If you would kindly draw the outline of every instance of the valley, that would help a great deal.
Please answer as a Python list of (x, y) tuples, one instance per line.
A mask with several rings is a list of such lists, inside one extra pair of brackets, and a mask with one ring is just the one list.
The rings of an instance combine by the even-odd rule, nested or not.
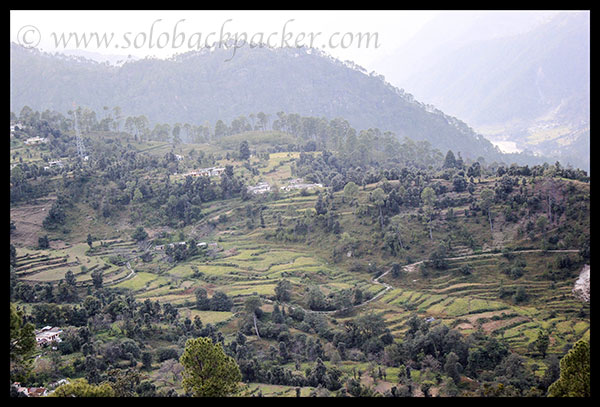
[[(550, 355), (560, 356), (576, 342), (590, 337), (589, 304), (571, 293), (581, 270), (589, 261), (589, 178), (582, 173), (556, 166), (487, 166), (424, 148), (407, 139), (400, 144), (371, 131), (336, 139), (329, 136), (336, 128), (333, 121), (313, 139), (279, 130), (252, 130), (195, 143), (141, 141), (126, 132), (91, 131), (84, 134), (92, 159), (86, 163), (61, 155), (65, 168), (39, 171), (43, 161), (34, 157), (56, 153), (70, 133), (60, 133), (51, 146), (24, 146), (17, 136), (10, 156), (24, 175), (11, 178), (11, 244), (15, 247), (10, 280), (13, 300), (37, 327), (56, 325), (69, 332), (56, 350), (39, 348), (33, 375), (40, 384), (66, 377), (100, 381), (115, 368), (135, 373), (150, 395), (183, 395), (179, 359), (187, 337), (212, 337), (240, 365), (242, 396), (427, 395), (542, 394), (553, 369)], [(450, 351), (462, 366), (454, 380), (443, 366)], [(491, 352), (492, 346), (500, 356), (494, 367), (478, 361), (478, 352)], [(185, 176), (192, 171), (207, 167), (225, 169), (220, 175)], [(512, 377), (499, 373), (510, 360), (520, 366)], [(79, 332), (87, 328), (92, 348), (83, 349)], [(129, 354), (115, 350), (126, 346), (132, 349)], [(41, 248), (42, 239), (46, 235), (49, 247)], [(547, 347), (537, 345), (547, 334)], [(74, 317), (85, 310), (86, 320)], [(268, 189), (252, 190), (263, 183)], [(25, 164), (18, 158), (32, 156)]]

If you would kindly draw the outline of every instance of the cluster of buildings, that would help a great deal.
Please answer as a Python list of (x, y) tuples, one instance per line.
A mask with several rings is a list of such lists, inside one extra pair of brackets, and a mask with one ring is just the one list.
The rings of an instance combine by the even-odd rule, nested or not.
[[(16, 389), (17, 392), (27, 397), (43, 397), (50, 394), (55, 390), (49, 390), (44, 387), (25, 387), (21, 386), (20, 382), (13, 382), (12, 387)], [(61, 385), (70, 383), (69, 379), (61, 379), (54, 383), (52, 383), (48, 386), (52, 389), (55, 389)]]
[(157, 245), (155, 246), (155, 250), (164, 250), (166, 246), (173, 247), (174, 247), (177, 245), (186, 245), (186, 242), (184, 241), (180, 242), (171, 243), (166, 245)]
[(16, 389), (17, 392), (22, 394), (27, 397), (41, 397), (46, 396), (48, 395), (48, 391), (46, 388), (42, 387), (25, 387), (21, 386), (20, 382), (14, 382), (12, 386)]
[[(287, 185), (280, 188), (283, 192), (284, 191), (288, 192), (295, 189), (298, 190), (305, 189), (309, 190), (310, 189), (322, 188), (324, 186), (321, 184), (310, 183), (306, 183), (301, 179), (293, 179)], [(261, 182), (254, 186), (249, 186), (247, 189), (248, 192), (254, 194), (261, 194), (269, 192), (273, 189), (267, 182)]]
[(208, 168), (204, 168), (191, 171), (183, 175), (188, 176), (194, 176), (192, 177), (204, 176), (208, 177), (215, 176), (220, 176), (225, 170), (225, 168), (215, 167), (212, 167)]

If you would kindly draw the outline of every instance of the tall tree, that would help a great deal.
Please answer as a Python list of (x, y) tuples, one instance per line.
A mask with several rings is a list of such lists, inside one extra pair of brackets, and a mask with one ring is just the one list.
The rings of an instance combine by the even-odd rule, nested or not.
[(547, 332), (542, 330), (540, 330), (538, 334), (537, 338), (534, 343), (535, 349), (541, 354), (542, 358), (545, 358), (546, 354), (549, 344), (549, 336)]
[(254, 327), (258, 338), (260, 339), (260, 336), (257, 324), (256, 315), (257, 310), (259, 310), (262, 305), (259, 296), (251, 296), (244, 302), (244, 306), (247, 314), (252, 316), (253, 320)]
[(226, 355), (220, 343), (213, 344), (212, 339), (205, 337), (201, 337), (194, 339), (188, 339), (186, 343), (184, 352), (180, 358), (180, 362), (184, 368), (183, 375), (183, 386), (186, 392), (190, 393), (196, 397), (223, 397), (232, 395), (238, 392), (238, 384), (242, 378), (240, 370), (234, 359)]
[(278, 281), (277, 285), (275, 288), (275, 292), (277, 300), (283, 302), (289, 301), (290, 297), (290, 294), (291, 284), (288, 280), (284, 279)]
[(11, 380), (16, 380), (21, 381), (25, 379), (31, 368), (32, 359), (33, 353), (36, 347), (36, 342), (33, 324), (24, 322), (23, 317), (23, 312), (18, 310), (15, 305), (10, 303), (10, 318), (9, 322), (10, 332), (10, 372)]
[(195, 292), (196, 300), (196, 308), (199, 310), (209, 310), (210, 308), (210, 301), (207, 296), (207, 292), (204, 288), (200, 287), (198, 288), (197, 288)]
[(391, 225), (396, 234), (401, 249), (405, 248), (403, 246), (400, 228), (401, 228), (403, 221), (401, 216), (399, 215), (394, 215), (390, 220)]
[(487, 188), (481, 191), (480, 197), (479, 204), (482, 209), (487, 213), (491, 231), (493, 232), (493, 228), (491, 212), (491, 208), (493, 204), (494, 200), (494, 193), (491, 189)]
[(443, 164), (443, 168), (455, 168), (457, 164), (456, 161), (456, 159), (452, 151), (450, 150), (449, 149), (445, 157), (445, 159)]
[(343, 194), (344, 199), (351, 203), (354, 199), (359, 190), (358, 186), (355, 182), (351, 181), (345, 185), (343, 192), (344, 192), (344, 196)]
[(425, 212), (427, 220), (428, 229), (429, 229), (430, 240), (433, 240), (432, 234), (433, 224), (434, 206), (435, 204), (436, 194), (432, 187), (425, 187), (421, 193), (421, 199), (424, 205)]
[(383, 226), (384, 221), (383, 217), (383, 213), (382, 211), (385, 204), (385, 201), (386, 195), (382, 188), (377, 188), (372, 192), (371, 197), (372, 202), (377, 206), (379, 214), (379, 221), (381, 229), (383, 230)]
[(94, 270), (91, 274), (93, 284), (96, 289), (101, 289), (103, 284), (103, 271), (101, 270)]
[(590, 381), (590, 348), (588, 342), (582, 339), (577, 342), (574, 346), (560, 362), (560, 378), (548, 388), (548, 397), (590, 397), (591, 390)]
[(138, 242), (140, 242), (146, 239), (148, 236), (147, 232), (145, 230), (142, 226), (138, 226), (134, 232), (132, 236), (132, 238)]
[(250, 158), (250, 151), (248, 143), (249, 142), (245, 140), (241, 142), (239, 150), (239, 156), (241, 160), (246, 160)]
[(49, 240), (47, 235), (45, 235), (38, 238), (38, 247), (41, 249), (45, 249), (49, 248)]
[(450, 377), (451, 377), (455, 384), (458, 384), (460, 380), (460, 375), (458, 365), (459, 367), (459, 359), (455, 352), (449, 352), (446, 356), (446, 362), (444, 365), (444, 372)]

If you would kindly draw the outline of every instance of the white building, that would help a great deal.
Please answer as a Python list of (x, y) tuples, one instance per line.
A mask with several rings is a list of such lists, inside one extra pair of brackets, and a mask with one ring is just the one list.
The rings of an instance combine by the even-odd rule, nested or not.
[[(48, 170), (51, 168), (56, 166), (60, 168), (63, 168), (64, 166), (61, 160), (57, 160), (53, 161), (49, 161), (47, 166), (44, 167), (44, 170)], [(86, 158), (87, 160), (87, 155)]]
[(10, 124), (10, 130), (11, 134), (14, 134), (15, 131), (20, 130), (22, 130), (26, 127), (22, 124), (20, 123)]
[(59, 328), (54, 327), (46, 326), (36, 333), (36, 341), (38, 345), (43, 346), (47, 345), (53, 342), (60, 342), (62, 341), (59, 336), (63, 331)]
[(185, 176), (195, 176), (193, 177), (201, 176), (205, 176), (209, 177), (214, 176), (220, 176), (225, 170), (225, 168), (215, 167), (212, 167), (208, 168), (204, 168), (191, 171), (190, 172), (185, 174)]
[(269, 184), (265, 182), (260, 182), (262, 183), (259, 183), (255, 186), (248, 187), (247, 190), (249, 193), (256, 194), (262, 194), (271, 191), (271, 188)]
[(33, 137), (26, 139), (24, 143), (27, 145), (35, 145), (41, 143), (47, 143), (49, 139), (45, 138), (41, 138), (37, 136), (35, 137)]
[(293, 189), (310, 189), (323, 188), (323, 184), (313, 183), (306, 183), (301, 179), (292, 179), (288, 184), (288, 185), (281, 187), (281, 190), (285, 191), (289, 191)]

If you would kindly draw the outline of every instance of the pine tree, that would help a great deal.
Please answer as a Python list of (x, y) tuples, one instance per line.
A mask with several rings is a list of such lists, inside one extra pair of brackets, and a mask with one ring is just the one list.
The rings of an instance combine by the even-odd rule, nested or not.
[(590, 397), (591, 390), (590, 385), (590, 350), (588, 342), (582, 339), (577, 342), (574, 346), (560, 362), (560, 378), (548, 388), (548, 397)]
[(250, 156), (250, 151), (248, 143), (246, 140), (242, 141), (240, 145), (239, 156), (241, 160), (247, 160)]
[(240, 370), (234, 359), (226, 355), (220, 343), (214, 344), (210, 338), (203, 337), (193, 339), (189, 339), (186, 343), (185, 350), (180, 358), (180, 362), (184, 368), (182, 384), (186, 392), (190, 393), (196, 397), (222, 397), (234, 394), (238, 391), (238, 384), (242, 379)]
[(443, 166), (443, 168), (456, 168), (456, 160), (454, 155), (452, 151), (450, 150), (448, 150), (447, 154), (446, 154)]

